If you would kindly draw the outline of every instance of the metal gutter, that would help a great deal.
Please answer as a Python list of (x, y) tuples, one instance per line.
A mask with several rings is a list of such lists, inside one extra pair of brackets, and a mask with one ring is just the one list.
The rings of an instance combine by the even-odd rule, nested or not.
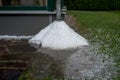
[[(0, 14), (56, 14), (56, 11), (51, 12), (49, 11), (0, 11)], [(66, 14), (66, 12), (62, 12), (62, 14)]]

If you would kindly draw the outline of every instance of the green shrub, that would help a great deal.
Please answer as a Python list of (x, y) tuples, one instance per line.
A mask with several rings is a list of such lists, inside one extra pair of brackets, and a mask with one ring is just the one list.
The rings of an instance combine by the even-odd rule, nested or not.
[(63, 0), (65, 1), (65, 5), (66, 5), (68, 10), (87, 10), (98, 11), (111, 10), (120, 10), (120, 0)]

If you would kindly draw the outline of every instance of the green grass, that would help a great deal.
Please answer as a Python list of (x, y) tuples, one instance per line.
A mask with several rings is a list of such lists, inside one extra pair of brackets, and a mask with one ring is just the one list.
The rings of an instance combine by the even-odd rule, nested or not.
[[(97, 54), (105, 54), (110, 56), (108, 57), (113, 57), (116, 64), (115, 67), (118, 68), (118, 72), (120, 73), (120, 11), (113, 11), (109, 12), (105, 11), (69, 11), (68, 13), (76, 17), (78, 22), (80, 26), (79, 26), (81, 30), (80, 30), (82, 34), (82, 32), (83, 32), (83, 37), (84, 36), (86, 37), (91, 44), (96, 43), (100, 44), (99, 45), (98, 49), (96, 50), (99, 50), (94, 52)], [(114, 79), (115, 80), (120, 80), (120, 76), (118, 74), (118, 78)], [(84, 33), (83, 30), (87, 30), (86, 33), (85, 31)], [(93, 52), (95, 50), (94, 48)]]
[(73, 15), (78, 18), (76, 19), (80, 22), (81, 26), (81, 27), (94, 28), (105, 28), (109, 29), (118, 30), (119, 29), (120, 31), (120, 26), (119, 28), (120, 24), (119, 22), (120, 20), (120, 12), (115, 11), (117, 12), (106, 12), (102, 11), (96, 12), (98, 11), (94, 12), (96, 11), (69, 11), (68, 13)]
[[(111, 49), (111, 52), (108, 54), (113, 55), (119, 55), (120, 51), (120, 43), (119, 45), (120, 41), (120, 12), (99, 12), (83, 11), (72, 11), (68, 12), (68, 13), (76, 17), (80, 25), (80, 29), (81, 28), (87, 29), (89, 33), (86, 32), (86, 34), (90, 35), (86, 37), (91, 41), (97, 41), (101, 42), (102, 45), (103, 43), (103, 47)], [(81, 31), (82, 33), (82, 30)]]

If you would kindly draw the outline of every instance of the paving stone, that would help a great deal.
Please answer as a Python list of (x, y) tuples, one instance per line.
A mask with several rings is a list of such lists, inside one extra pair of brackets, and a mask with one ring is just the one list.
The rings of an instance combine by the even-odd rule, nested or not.
[[(16, 73), (17, 74), (21, 71), (22, 71), (26, 70), (29, 66), (28, 64), (32, 58), (35, 54), (34, 52), (36, 52), (36, 49), (32, 47), (28, 44), (28, 40), (0, 40), (0, 80), (7, 80), (5, 79), (10, 78), (10, 76), (16, 77)], [(21, 74), (20, 72), (19, 76)], [(14, 75), (11, 75), (12, 74)]]
[(32, 47), (28, 44), (26, 43), (27, 44), (22, 44), (20, 43), (18, 44), (14, 45), (16, 44), (12, 45), (8, 45), (7, 47), (11, 54), (12, 53), (17, 53), (15, 54), (22, 53), (24, 54), (30, 52), (35, 52), (36, 50), (36, 49)]
[(9, 53), (7, 49), (5, 48), (8, 48), (4, 45), (0, 45), (0, 55), (7, 54)]

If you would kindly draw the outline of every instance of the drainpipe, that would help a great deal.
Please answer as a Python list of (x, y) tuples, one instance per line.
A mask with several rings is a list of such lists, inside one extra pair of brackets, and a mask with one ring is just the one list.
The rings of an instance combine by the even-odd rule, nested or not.
[(58, 20), (62, 20), (61, 11), (61, 0), (56, 0), (56, 19)]

